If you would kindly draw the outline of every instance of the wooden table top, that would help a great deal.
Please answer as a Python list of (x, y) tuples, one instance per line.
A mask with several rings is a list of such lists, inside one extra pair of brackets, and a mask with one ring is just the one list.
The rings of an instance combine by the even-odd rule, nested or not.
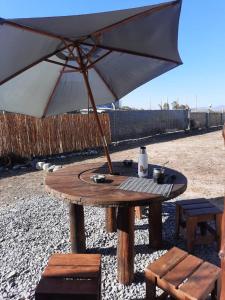
[[(137, 177), (137, 163), (133, 163), (132, 167), (125, 167), (122, 162), (113, 162), (113, 171), (118, 173), (121, 175), (112, 175), (108, 174), (108, 169), (107, 164), (98, 163), (92, 164), (88, 164), (74, 165), (63, 168), (53, 173), (49, 173), (46, 177), (45, 182), (47, 191), (72, 203), (80, 205), (84, 205), (106, 207), (129, 206), (142, 206), (149, 205), (151, 201), (165, 201), (176, 197), (184, 192), (187, 187), (187, 178), (182, 174), (174, 170), (165, 167), (165, 174), (170, 175), (175, 175), (176, 177), (170, 196), (166, 198), (162, 195), (139, 192), (125, 191), (116, 188), (129, 177), (133, 176)], [(106, 174), (106, 183), (94, 183), (90, 177), (95, 174)], [(158, 166), (149, 164), (150, 175), (152, 172), (153, 168)]]

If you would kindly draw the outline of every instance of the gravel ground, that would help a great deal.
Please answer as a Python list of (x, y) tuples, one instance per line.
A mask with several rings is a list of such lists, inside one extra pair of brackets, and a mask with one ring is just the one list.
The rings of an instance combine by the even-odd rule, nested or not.
[[(1, 274), (0, 283), (0, 294), (3, 299), (34, 299), (34, 290), (49, 256), (53, 253), (58, 252), (70, 252), (67, 204), (57, 199), (53, 199), (47, 196), (37, 196), (27, 200), (22, 200), (18, 203), (2, 208), (0, 221), (1, 235), (0, 259), (1, 263), (0, 270)], [(117, 283), (116, 278), (116, 256), (117, 234), (107, 234), (104, 229), (104, 209), (87, 207), (85, 210), (87, 248), (90, 253), (102, 253), (102, 299), (144, 299), (145, 295), (145, 287), (143, 273), (144, 268), (149, 262), (153, 261), (165, 252), (165, 250), (175, 245), (185, 249), (184, 239), (174, 240), (174, 226), (175, 204), (171, 201), (164, 204), (163, 213), (165, 248), (159, 251), (153, 251), (148, 244), (147, 216), (140, 221), (136, 221), (135, 242), (135, 280), (132, 285), (125, 287)], [(197, 247), (194, 253), (214, 263), (219, 264), (216, 251), (215, 246), (209, 246), (205, 247)]]
[[(34, 291), (37, 283), (50, 255), (56, 252), (66, 252), (70, 251), (69, 239), (68, 214), (67, 204), (60, 200), (49, 196), (44, 192), (43, 178), (44, 171), (32, 172), (10, 171), (2, 175), (0, 181), (1, 200), (0, 207), (0, 299), (33, 299)], [(145, 299), (145, 288), (143, 271), (148, 262), (153, 261), (174, 245), (185, 249), (184, 239), (174, 240), (174, 226), (175, 210), (174, 199), (163, 204), (163, 233), (165, 241), (165, 248), (159, 251), (154, 251), (148, 246), (147, 211), (141, 221), (136, 220), (135, 227), (135, 280), (133, 284), (125, 287), (116, 282), (116, 255), (117, 233), (107, 234), (104, 229), (104, 209), (85, 207), (85, 222), (88, 253), (102, 253), (102, 299)], [(170, 140), (166, 137), (150, 141), (147, 148), (152, 163), (161, 164), (169, 158), (169, 167), (174, 168), (184, 173), (189, 179), (188, 190), (178, 199), (197, 198), (205, 197), (209, 198), (222, 208), (222, 197), (224, 193), (224, 185), (225, 171), (220, 169), (224, 162), (224, 154), (223, 143), (219, 131), (194, 136), (185, 136)], [(209, 246), (199, 246), (195, 248), (195, 255), (219, 265), (215, 244)], [(133, 159), (137, 157), (138, 149), (133, 145), (130, 149), (122, 150), (112, 154), (113, 160)], [(101, 158), (89, 159), (84, 162), (105, 161)], [(78, 158), (75, 163), (81, 163)]]

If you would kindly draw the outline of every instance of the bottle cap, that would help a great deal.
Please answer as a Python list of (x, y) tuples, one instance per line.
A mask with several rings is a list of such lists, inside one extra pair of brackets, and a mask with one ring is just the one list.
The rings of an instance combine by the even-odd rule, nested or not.
[(146, 152), (146, 148), (147, 147), (143, 146), (141, 147), (140, 148), (140, 154), (145, 154)]

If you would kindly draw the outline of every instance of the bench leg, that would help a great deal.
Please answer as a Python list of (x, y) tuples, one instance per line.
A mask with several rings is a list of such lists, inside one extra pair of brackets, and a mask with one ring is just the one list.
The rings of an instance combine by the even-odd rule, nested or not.
[(146, 300), (152, 300), (156, 299), (156, 282), (153, 282), (147, 279), (146, 280)]
[(177, 238), (179, 238), (180, 230), (180, 217), (181, 219), (180, 211), (180, 207), (177, 203), (176, 206), (176, 221), (175, 236)]
[(200, 232), (202, 236), (205, 236), (207, 233), (207, 223), (205, 222), (202, 222), (198, 223), (198, 224), (200, 228)]
[(85, 239), (84, 217), (84, 212), (83, 207), (84, 206), (71, 203), (70, 204), (70, 234), (71, 248), (73, 253), (84, 253), (86, 252)]
[(160, 249), (162, 246), (162, 204), (159, 200), (159, 202), (154, 202), (149, 205), (149, 241), (150, 247), (157, 249)]
[(195, 218), (189, 218), (191, 217), (187, 218), (186, 222), (187, 238), (186, 236), (187, 240), (187, 248), (189, 252), (192, 252), (193, 247), (195, 239), (195, 235), (197, 223)]
[(225, 299), (225, 296), (223, 295), (221, 295), (221, 277), (219, 277), (215, 283), (215, 285), (213, 291), (211, 293), (211, 299), (214, 300), (221, 300)]
[(221, 236), (222, 220), (222, 212), (221, 214), (217, 214), (216, 217), (216, 237), (217, 249), (219, 252), (220, 248), (221, 240)]

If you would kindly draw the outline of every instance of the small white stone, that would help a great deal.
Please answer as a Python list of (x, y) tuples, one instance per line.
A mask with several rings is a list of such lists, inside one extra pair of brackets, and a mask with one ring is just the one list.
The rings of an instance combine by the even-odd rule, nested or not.
[(43, 168), (43, 164), (44, 166), (45, 162), (40, 162), (42, 161), (36, 163), (36, 169), (38, 170), (42, 170)]
[(51, 165), (47, 170), (49, 172), (53, 172), (55, 167), (57, 167), (55, 165)]
[(50, 167), (52, 165), (49, 163), (44, 163), (43, 166), (43, 170), (47, 171)]

